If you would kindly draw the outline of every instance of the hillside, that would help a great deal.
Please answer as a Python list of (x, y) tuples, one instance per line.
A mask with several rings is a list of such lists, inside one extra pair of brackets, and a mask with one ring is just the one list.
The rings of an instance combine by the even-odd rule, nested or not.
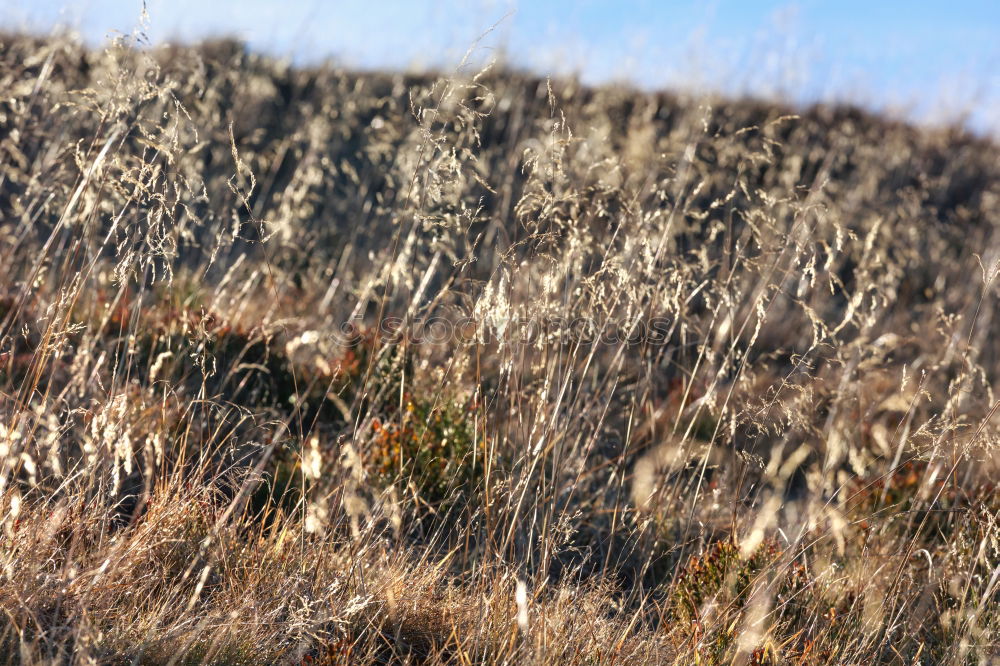
[(997, 397), (1000, 345), (994, 318), (1000, 262), (1000, 158), (996, 144), (957, 129), (918, 128), (847, 107), (781, 108), (769, 103), (587, 87), (511, 71), (458, 72), (439, 77), (292, 67), (224, 40), (192, 47), (90, 50), (67, 39), (3, 35), (0, 40), (0, 471), (0, 653), (8, 663), (496, 663), (985, 664), (1000, 659), (1000, 514)]

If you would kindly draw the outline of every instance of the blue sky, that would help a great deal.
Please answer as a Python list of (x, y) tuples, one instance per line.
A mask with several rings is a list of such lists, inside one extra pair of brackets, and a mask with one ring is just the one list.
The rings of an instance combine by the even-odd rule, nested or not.
[[(191, 41), (217, 33), (243, 37), (252, 48), (304, 62), (333, 58), (347, 65), (376, 68), (455, 67), (481, 34), (496, 24), (472, 55), (476, 63), (499, 55), (516, 65), (548, 74), (577, 73), (587, 82), (626, 80), (646, 88), (667, 87), (789, 97), (797, 101), (844, 99), (931, 123), (967, 114), (974, 129), (1000, 134), (1000, 0), (890, 0), (861, 2), (856, 0), (719, 0), (703, 2), (672, 0), (440, 0), (433, 2), (390, 0), (147, 0), (151, 41)], [(59, 24), (76, 30), (95, 44), (114, 32), (131, 32), (138, 22), (141, 0), (6, 0), (0, 8), (0, 26), (47, 32)]]

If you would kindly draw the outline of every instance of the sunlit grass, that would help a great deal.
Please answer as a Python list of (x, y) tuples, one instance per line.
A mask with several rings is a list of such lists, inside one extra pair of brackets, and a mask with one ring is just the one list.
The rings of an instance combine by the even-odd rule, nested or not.
[(751, 102), (648, 94), (492, 71), (423, 77), (287, 67), (224, 41), (186, 48), (86, 50), (70, 40), (0, 37), (0, 290), (0, 653), (6, 663), (76, 663), (987, 664), (1000, 658), (1000, 539), (997, 492), (997, 289), (1000, 171), (996, 145), (960, 131), (915, 128), (848, 108), (787, 109)]

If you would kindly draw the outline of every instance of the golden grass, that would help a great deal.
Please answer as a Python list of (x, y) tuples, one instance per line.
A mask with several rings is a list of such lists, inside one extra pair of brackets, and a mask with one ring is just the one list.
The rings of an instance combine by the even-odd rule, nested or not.
[(697, 99), (540, 80), (511, 72), (457, 72), (441, 78), (288, 67), (225, 41), (184, 48), (87, 50), (67, 39), (0, 38), (0, 421), (0, 654), (5, 663), (986, 664), (1000, 660), (1000, 553), (996, 397), (1000, 353), (994, 317), (1000, 256), (1000, 162), (996, 144), (959, 131), (919, 129), (847, 108), (786, 109), (751, 101)]

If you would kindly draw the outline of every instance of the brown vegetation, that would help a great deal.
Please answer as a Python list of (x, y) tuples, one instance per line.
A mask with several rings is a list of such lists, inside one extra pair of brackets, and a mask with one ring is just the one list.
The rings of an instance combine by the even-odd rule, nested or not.
[(6, 663), (980, 664), (1000, 660), (1000, 505), (996, 489), (1000, 347), (994, 317), (1000, 261), (1000, 163), (996, 144), (961, 131), (914, 128), (848, 108), (784, 109), (760, 102), (699, 99), (548, 81), (512, 72), (465, 72), (439, 78), (289, 67), (224, 41), (190, 48), (88, 50), (68, 40), (0, 36), (0, 582), (0, 654)]

